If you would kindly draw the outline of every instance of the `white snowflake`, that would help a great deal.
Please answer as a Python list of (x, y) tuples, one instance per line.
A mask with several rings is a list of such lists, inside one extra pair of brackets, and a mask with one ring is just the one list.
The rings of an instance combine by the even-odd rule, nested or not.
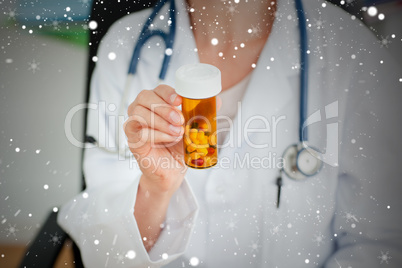
[(347, 212), (346, 211), (345, 216), (342, 217), (346, 218), (346, 222), (359, 222), (355, 215), (349, 212)]
[(228, 6), (226, 7), (227, 9), (226, 13), (231, 15), (232, 16), (239, 12), (234, 4), (230, 2)]
[(115, 257), (114, 255), (114, 258), (118, 264), (119, 263), (124, 264), (125, 256), (125, 254), (121, 254), (117, 253)]
[(254, 36), (259, 37), (262, 31), (261, 28), (257, 25), (258, 26), (251, 25), (251, 28), (247, 31), (252, 35), (250, 36)]
[(34, 61), (36, 60), (31, 60), (33, 61), (28, 63), (29, 67), (29, 68), (27, 69), (32, 71), (32, 73), (34, 73), (39, 70), (40, 70), (39, 65), (41, 63)]
[(281, 229), (280, 230), (280, 225), (276, 225), (278, 226), (274, 226), (270, 229), (270, 233), (273, 235), (275, 235), (279, 234), (279, 233)]
[(261, 245), (259, 245), (258, 241), (256, 242), (253, 241), (249, 247), (251, 248), (251, 252), (259, 253), (257, 252), (259, 252), (259, 248), (261, 248)]
[(48, 242), (54, 243), (53, 244), (53, 246), (58, 245), (56, 244), (61, 244), (61, 240), (62, 236), (58, 235), (57, 231), (54, 235), (50, 234), (50, 238)]
[(317, 46), (314, 50), (313, 48), (313, 52), (317, 54), (318, 56), (318, 54), (322, 54), (322, 51), (320, 46)]
[(389, 261), (392, 257), (390, 256), (388, 251), (384, 253), (385, 252), (381, 251), (381, 255), (377, 257), (379, 258), (377, 259), (380, 259), (380, 264), (386, 263), (387, 265), (389, 262)]
[(353, 7), (355, 4), (355, 0), (345, 0), (346, 4), (346, 6), (348, 6)]
[(115, 40), (114, 41), (116, 44), (118, 49), (120, 47), (123, 48), (127, 48), (127, 39), (124, 37), (119, 37)]
[(324, 238), (325, 240), (325, 236), (320, 233), (322, 232), (319, 232), (315, 234), (313, 239), (312, 241), (317, 243), (317, 246), (320, 246), (321, 244), (325, 243)]
[(151, 239), (148, 239), (145, 241), (144, 242), (148, 248), (152, 248), (155, 242), (155, 241)]
[(81, 214), (79, 218), (80, 218), (80, 220), (84, 223), (85, 221), (85, 223), (89, 222), (91, 216), (86, 212), (85, 212)]
[(9, 9), (8, 13), (4, 12), (4, 14), (8, 15), (8, 19), (13, 20), (15, 20), (17, 15), (18, 15), (20, 14), (16, 13), (16, 9)]
[(292, 63), (291, 69), (294, 70), (300, 70), (301, 66), (301, 64), (299, 63), (294, 63), (293, 65)]
[(16, 232), (17, 234), (18, 230), (16, 227), (16, 224), (13, 225), (9, 224), (9, 227), (4, 230), (7, 232), (6, 237), (8, 237), (12, 235), (12, 236), (16, 237)]
[(314, 23), (313, 25), (317, 28), (315, 29), (320, 29), (322, 28), (324, 23), (326, 22), (324, 21), (320, 18), (318, 19), (314, 18)]
[(226, 222), (227, 226), (228, 229), (232, 231), (235, 231), (233, 230), (237, 229), (237, 222), (236, 222), (232, 220), (228, 221), (230, 222)]
[(389, 40), (389, 36), (384, 37), (382, 36), (381, 35), (381, 40), (379, 40), (379, 41), (381, 48), (386, 47), (384, 48), (388, 48), (388, 45), (391, 44), (391, 40)]
[(51, 25), (53, 28), (53, 29), (57, 31), (60, 30), (60, 23), (56, 17), (55, 19), (51, 20)]

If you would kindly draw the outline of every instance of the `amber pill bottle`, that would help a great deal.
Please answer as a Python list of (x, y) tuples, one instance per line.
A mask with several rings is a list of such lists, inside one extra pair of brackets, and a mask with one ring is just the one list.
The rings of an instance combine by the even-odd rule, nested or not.
[(217, 140), (216, 107), (216, 95), (221, 92), (221, 72), (217, 67), (207, 64), (198, 63), (196, 64), (185, 65), (179, 68), (176, 72), (175, 90), (178, 95), (182, 96), (183, 100), (182, 105), (182, 111), (185, 121), (185, 130), (183, 138), (184, 152), (184, 159), (187, 166), (197, 169), (203, 169), (211, 167), (217, 164), (218, 159)]

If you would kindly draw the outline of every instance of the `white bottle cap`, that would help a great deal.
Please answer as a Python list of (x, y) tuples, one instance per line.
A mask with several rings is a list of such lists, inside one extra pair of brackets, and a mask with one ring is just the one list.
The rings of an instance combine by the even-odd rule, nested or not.
[(202, 99), (209, 98), (215, 96), (220, 93), (222, 88), (221, 83), (221, 74), (220, 70), (216, 67), (208, 64), (199, 63), (197, 64), (193, 64), (185, 65), (179, 68), (176, 72), (176, 79), (175, 83), (176, 89), (175, 89), (177, 94), (183, 97), (193, 99)]

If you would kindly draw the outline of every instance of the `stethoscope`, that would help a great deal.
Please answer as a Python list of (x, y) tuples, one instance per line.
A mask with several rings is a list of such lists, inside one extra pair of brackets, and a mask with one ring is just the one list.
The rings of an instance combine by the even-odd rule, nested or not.
[[(306, 20), (303, 7), (301, 0), (295, 0), (296, 10), (298, 18), (301, 51), (300, 56), (300, 112), (299, 135), (299, 142), (291, 145), (286, 148), (283, 154), (283, 167), (280, 171), (280, 175), (277, 180), (278, 190), (278, 197), (277, 206), (279, 206), (280, 194), (282, 183), (282, 172), (286, 174), (289, 178), (299, 181), (315, 175), (321, 170), (322, 164), (322, 157), (320, 152), (307, 144), (308, 137), (307, 128), (305, 124), (307, 118), (308, 88), (308, 65), (309, 63), (307, 55), (308, 45)], [(176, 27), (175, 0), (159, 0), (155, 6), (151, 14), (145, 23), (142, 29), (134, 49), (130, 64), (126, 81), (124, 91), (119, 109), (119, 114), (123, 114), (124, 104), (128, 94), (131, 81), (136, 72), (142, 48), (151, 37), (158, 36), (162, 38), (166, 47), (165, 54), (159, 76), (160, 81), (164, 80), (171, 57), (173, 49)], [(158, 13), (167, 1), (170, 1), (169, 13), (170, 15), (170, 23), (168, 26), (168, 32), (158, 29), (154, 29), (152, 24)], [(101, 148), (112, 153), (117, 152), (106, 148)], [(124, 134), (121, 138), (125, 139)]]
[(317, 174), (321, 169), (323, 164), (322, 159), (322, 154), (316, 149), (307, 145), (308, 137), (308, 131), (306, 123), (307, 117), (308, 91), (308, 73), (309, 63), (307, 55), (308, 48), (308, 44), (306, 20), (303, 5), (301, 0), (295, 0), (295, 3), (298, 20), (300, 44), (300, 104), (299, 127), (299, 142), (291, 145), (286, 148), (283, 154), (283, 167), (280, 171), (280, 174), (276, 181), (277, 187), (277, 198), (276, 205), (279, 209), (282, 184), (283, 186), (282, 173), (283, 171), (288, 177), (297, 181), (302, 181)]

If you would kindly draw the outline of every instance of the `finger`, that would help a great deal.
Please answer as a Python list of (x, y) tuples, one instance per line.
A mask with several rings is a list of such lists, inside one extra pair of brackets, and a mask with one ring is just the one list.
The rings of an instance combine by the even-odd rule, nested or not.
[(154, 129), (164, 132), (167, 134), (175, 136), (179, 136), (183, 135), (184, 131), (184, 127), (182, 126), (178, 126), (170, 124), (170, 123), (157, 114), (152, 112), (146, 108), (142, 106), (139, 105), (135, 107), (133, 112), (133, 116), (137, 116), (136, 117), (132, 119), (138, 121), (138, 117), (140, 117), (142, 122), (140, 122), (143, 128), (144, 127)]
[(182, 97), (176, 94), (175, 89), (167, 85), (165, 85), (161, 84), (154, 89), (154, 92), (163, 99), (165, 100), (165, 102), (170, 104), (174, 106), (178, 106), (181, 105), (182, 101)]
[(142, 90), (137, 96), (134, 102), (129, 106), (128, 111), (128, 116), (132, 115), (134, 110), (136, 106), (140, 105), (159, 115), (166, 120), (175, 125), (180, 125), (184, 124), (184, 118), (180, 110), (169, 104), (165, 102), (165, 100), (158, 95), (155, 91), (151, 90)]
[(148, 107), (147, 107), (151, 112), (156, 114), (158, 115), (170, 123), (176, 126), (180, 126), (184, 124), (185, 121), (182, 112), (173, 106), (169, 104), (163, 103), (153, 103)]
[[(182, 97), (177, 94), (176, 95), (175, 89), (167, 85), (165, 85), (161, 84), (154, 89), (154, 92), (166, 102), (174, 106), (178, 106), (182, 104)], [(181, 112), (180, 110), (176, 109), (180, 116), (180, 123), (184, 125), (184, 117)], [(179, 118), (175, 117), (176, 121)], [(176, 116), (173, 113), (172, 116)]]
[(175, 93), (170, 96), (171, 104), (174, 106), (178, 106), (182, 104), (182, 97), (179, 95)]
[(128, 109), (128, 113), (130, 116), (130, 110), (132, 113), (132, 108), (133, 108), (138, 105), (141, 105), (149, 108), (150, 104), (155, 103), (166, 103), (163, 99), (156, 94), (153, 90), (141, 90), (137, 95), (135, 99)]
[(158, 130), (147, 128), (142, 128), (141, 131), (137, 132), (133, 137), (129, 138), (128, 143), (129, 148), (134, 150), (140, 148), (146, 144), (150, 145), (155, 147), (164, 143), (172, 143), (180, 141), (183, 137), (172, 136)]

